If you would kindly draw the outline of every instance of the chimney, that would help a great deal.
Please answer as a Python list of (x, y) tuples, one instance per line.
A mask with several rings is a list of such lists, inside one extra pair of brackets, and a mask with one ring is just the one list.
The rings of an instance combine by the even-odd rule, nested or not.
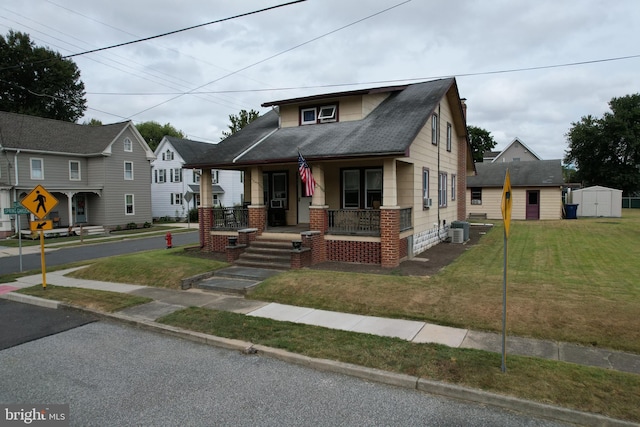
[(466, 122), (467, 115), (467, 111), (466, 98), (462, 98), (460, 99), (463, 112), (463, 116), (464, 116)]

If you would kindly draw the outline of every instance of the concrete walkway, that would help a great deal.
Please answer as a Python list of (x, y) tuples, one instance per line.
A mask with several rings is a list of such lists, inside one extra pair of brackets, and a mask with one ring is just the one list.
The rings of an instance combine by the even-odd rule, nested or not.
[[(152, 302), (123, 310), (122, 314), (151, 321), (186, 307), (195, 306), (244, 314), (251, 316), (318, 326), (347, 331), (399, 338), (417, 343), (435, 343), (457, 348), (469, 348), (502, 353), (501, 334), (442, 326), (419, 321), (383, 318), (328, 311), (246, 299), (242, 296), (219, 292), (204, 291), (199, 289), (173, 290), (135, 285), (105, 282), (71, 278), (64, 275), (75, 269), (47, 273), (47, 284), (101, 290), (131, 294), (151, 298)], [(553, 341), (507, 336), (507, 355), (530, 356), (640, 374), (640, 355)], [(17, 289), (42, 284), (42, 275), (20, 277), (16, 282), (0, 285), (0, 297), (25, 302), (33, 302), (34, 298), (11, 292)]]

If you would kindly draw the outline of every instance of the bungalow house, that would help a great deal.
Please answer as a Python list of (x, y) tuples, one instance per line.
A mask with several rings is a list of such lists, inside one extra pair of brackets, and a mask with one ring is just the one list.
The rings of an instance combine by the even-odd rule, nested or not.
[(517, 137), (501, 151), (495, 151), (485, 152), (483, 156), (483, 162), (495, 162), (493, 163), (501, 162), (524, 161), (528, 161), (543, 160)]
[[(103, 226), (108, 229), (135, 223), (141, 225), (151, 221), (150, 161), (154, 159), (153, 153), (131, 121), (99, 126), (90, 126), (0, 111), (0, 208), (11, 207), (15, 201), (20, 201), (37, 185), (41, 185), (59, 201), (48, 215), (55, 228), (65, 228), (82, 224)], [(7, 236), (16, 232), (13, 216), (3, 214), (5, 209), (0, 209), (0, 235)], [(21, 228), (30, 228), (26, 214), (20, 221)]]
[[(152, 200), (152, 211), (154, 219), (165, 217), (185, 219), (190, 209), (200, 206), (200, 187), (201, 171), (195, 169), (187, 170), (182, 168), (186, 160), (198, 155), (212, 146), (213, 144), (168, 136), (164, 136), (154, 153), (157, 158), (151, 162), (152, 170), (152, 182), (151, 186)], [(212, 189), (210, 205), (215, 206), (231, 206), (242, 205), (244, 193), (243, 173), (239, 171), (227, 170), (214, 170), (212, 174)]]
[[(384, 267), (396, 267), (401, 260), (419, 253), (446, 238), (450, 222), (465, 218), (465, 200), (466, 176), (474, 170), (466, 129), (464, 106), (454, 78), (419, 83), (324, 94), (263, 103), (272, 110), (202, 154), (199, 159), (185, 163), (185, 167), (202, 169), (200, 221), (201, 246), (208, 251), (225, 251), (228, 236), (236, 234), (241, 244), (268, 237), (274, 232), (295, 228), (289, 236), (293, 240), (300, 240), (310, 259), (303, 262), (342, 261), (378, 264)], [(233, 222), (219, 220), (211, 206), (205, 204), (211, 190), (209, 183), (212, 169), (242, 170), (245, 174), (245, 194), (250, 195), (246, 209), (236, 210)], [(312, 176), (309, 195), (301, 178), (308, 166)], [(256, 235), (243, 236), (247, 229)]]
[(502, 219), (501, 203), (506, 170), (509, 170), (512, 198), (512, 220), (562, 219), (562, 188), (564, 183), (561, 164), (561, 160), (538, 160), (540, 161), (482, 162), (476, 164), (477, 175), (467, 177), (467, 211), (470, 217), (481, 217), (489, 219)]

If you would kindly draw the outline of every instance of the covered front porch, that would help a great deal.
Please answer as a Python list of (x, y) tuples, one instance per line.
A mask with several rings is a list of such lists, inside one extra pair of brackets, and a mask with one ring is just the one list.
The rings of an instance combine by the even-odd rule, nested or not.
[[(277, 234), (279, 238), (298, 242), (312, 251), (310, 262), (339, 261), (378, 264), (384, 267), (394, 267), (409, 255), (413, 230), (414, 169), (412, 165), (394, 158), (359, 161), (313, 162), (312, 171), (316, 184), (312, 198), (305, 195), (296, 164), (256, 166), (245, 169), (245, 194), (250, 194), (250, 201), (241, 206), (223, 208), (212, 206), (211, 170), (202, 170), (200, 218), (201, 246), (205, 251), (226, 252), (230, 237), (244, 245), (250, 245), (256, 237)], [(254, 237), (242, 237), (248, 229)]]

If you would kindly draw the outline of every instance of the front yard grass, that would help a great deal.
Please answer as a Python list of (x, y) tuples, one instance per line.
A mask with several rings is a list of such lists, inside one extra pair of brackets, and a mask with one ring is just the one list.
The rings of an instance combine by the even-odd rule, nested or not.
[[(552, 221), (512, 221), (508, 249), (508, 334), (571, 342), (640, 353), (640, 330), (637, 319), (640, 312), (640, 244), (640, 210), (624, 209), (622, 218), (602, 218)], [(439, 324), (480, 330), (501, 331), (503, 256), (503, 227), (497, 225), (473, 247), (437, 275), (429, 278), (386, 276), (311, 270), (292, 271), (270, 278), (259, 285), (250, 297), (260, 300), (368, 315), (422, 320)]]
[(227, 266), (227, 263), (204, 258), (189, 256), (185, 249), (179, 248), (150, 251), (112, 257), (101, 259), (87, 267), (67, 274), (71, 277), (82, 279), (97, 280), (120, 283), (134, 284), (174, 289), (180, 289), (182, 279), (186, 278)]

